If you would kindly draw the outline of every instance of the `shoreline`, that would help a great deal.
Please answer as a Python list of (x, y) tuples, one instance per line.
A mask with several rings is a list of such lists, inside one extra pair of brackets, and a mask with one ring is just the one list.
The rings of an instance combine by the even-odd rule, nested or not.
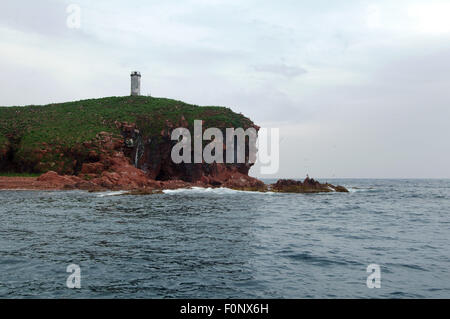
[(162, 193), (166, 190), (187, 189), (192, 189), (196, 187), (207, 189), (213, 189), (224, 188), (239, 191), (255, 192), (290, 193), (323, 193), (338, 192), (349, 193), (348, 189), (342, 186), (337, 186), (327, 183), (323, 184), (311, 178), (307, 177), (303, 182), (294, 180), (282, 179), (273, 184), (266, 184), (262, 182), (256, 186), (252, 185), (244, 185), (237, 187), (225, 184), (219, 185), (213, 185), (201, 182), (195, 182), (193, 183), (180, 180), (157, 181), (157, 180), (148, 179), (146, 184), (140, 185), (126, 183), (122, 185), (118, 184), (110, 186), (94, 184), (87, 181), (82, 181), (78, 176), (58, 175), (57, 173), (50, 171), (38, 177), (22, 177), (0, 176), (0, 191), (63, 191), (78, 190), (94, 192), (122, 191), (132, 195), (146, 195)]

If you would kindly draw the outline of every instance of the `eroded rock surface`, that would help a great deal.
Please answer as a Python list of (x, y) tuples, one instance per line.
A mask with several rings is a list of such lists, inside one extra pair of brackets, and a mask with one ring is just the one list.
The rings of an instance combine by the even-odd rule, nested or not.
[(327, 183), (321, 183), (317, 181), (312, 178), (307, 177), (303, 182), (290, 179), (279, 179), (276, 183), (269, 186), (270, 190), (275, 192), (292, 193), (317, 193), (340, 192), (349, 192), (346, 188), (342, 186), (335, 186), (331, 184)]
[[(243, 190), (265, 191), (266, 186), (263, 182), (255, 178), (248, 176), (248, 171), (252, 164), (208, 164), (204, 163), (196, 164), (175, 164), (171, 161), (170, 152), (173, 142), (169, 139), (161, 139), (157, 148), (153, 149), (151, 145), (135, 143), (136, 140), (142, 140), (142, 136), (138, 135), (139, 131), (134, 124), (123, 123), (117, 125), (122, 129), (123, 139), (113, 137), (112, 133), (100, 132), (93, 141), (83, 143), (84, 147), (91, 148), (85, 162), (81, 163), (81, 167), (77, 175), (64, 175), (54, 171), (50, 171), (38, 177), (31, 188), (35, 188), (36, 183), (41, 183), (43, 189), (80, 189), (96, 191), (105, 190), (133, 190), (139, 193), (150, 193), (154, 190), (184, 188), (195, 186), (202, 187), (224, 187)], [(134, 161), (140, 146), (142, 152), (151, 153), (152, 156), (143, 156)], [(168, 132), (162, 135), (167, 138)]]

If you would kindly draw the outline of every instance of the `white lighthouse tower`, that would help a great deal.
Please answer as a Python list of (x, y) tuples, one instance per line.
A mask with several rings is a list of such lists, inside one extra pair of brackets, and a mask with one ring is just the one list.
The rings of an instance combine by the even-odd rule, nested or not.
[(133, 71), (131, 74), (131, 95), (134, 96), (139, 96), (140, 94), (140, 88), (141, 76), (140, 72), (136, 71)]

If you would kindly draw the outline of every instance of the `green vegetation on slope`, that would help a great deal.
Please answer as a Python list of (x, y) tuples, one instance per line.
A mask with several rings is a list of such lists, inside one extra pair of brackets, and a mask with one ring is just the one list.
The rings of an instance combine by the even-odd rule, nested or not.
[[(85, 100), (41, 106), (11, 107), (0, 107), (0, 150), (13, 145), (15, 155), (22, 163), (33, 162), (34, 151), (44, 143), (63, 153), (72, 147), (93, 139), (97, 133), (104, 131), (119, 136), (120, 133), (116, 126), (114, 121), (136, 123), (143, 134), (150, 136), (159, 136), (159, 132), (166, 127), (166, 120), (175, 125), (184, 117), (192, 130), (194, 120), (205, 120), (205, 127), (240, 127), (247, 128), (253, 124), (249, 119), (224, 107), (201, 107), (170, 99), (139, 96), (139, 97), (126, 96), (124, 97), (111, 97)], [(51, 157), (43, 160), (52, 160)], [(2, 160), (0, 151), (0, 162)]]
[(38, 177), (42, 174), (38, 173), (22, 173), (10, 172), (12, 173), (6, 172), (0, 172), (0, 177)]

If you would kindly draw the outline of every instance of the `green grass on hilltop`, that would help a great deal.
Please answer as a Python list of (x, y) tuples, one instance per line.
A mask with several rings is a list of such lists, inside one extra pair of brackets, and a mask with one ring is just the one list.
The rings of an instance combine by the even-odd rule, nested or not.
[[(148, 136), (160, 137), (160, 133), (166, 126), (166, 121), (170, 121), (175, 127), (180, 123), (183, 116), (188, 123), (192, 132), (194, 120), (205, 120), (204, 126), (221, 128), (232, 127), (240, 127), (247, 128), (254, 125), (249, 119), (240, 114), (235, 113), (226, 107), (208, 106), (202, 107), (171, 99), (140, 96), (126, 96), (124, 97), (111, 97), (45, 105), (41, 106), (7, 107), (0, 107), (0, 170), (8, 169), (5, 165), (5, 152), (1, 150), (12, 150), (14, 154), (15, 167), (36, 167), (30, 170), (35, 172), (45, 171), (55, 163), (62, 160), (67, 161), (64, 165), (71, 166), (72, 159), (64, 155), (74, 146), (94, 139), (98, 133), (103, 131), (112, 133), (116, 136), (121, 135), (115, 125), (115, 121), (123, 122), (136, 123), (142, 134)], [(36, 150), (42, 148), (44, 142), (54, 151), (46, 154), (41, 160), (36, 157)], [(42, 169), (36, 166), (38, 162), (46, 164), (47, 169)]]
[(21, 145), (25, 147), (44, 142), (61, 144), (69, 147), (75, 144), (90, 140), (99, 132), (104, 131), (115, 133), (119, 133), (115, 126), (114, 121), (138, 122), (144, 127), (139, 127), (150, 134), (160, 132), (165, 124), (165, 119), (176, 123), (183, 115), (191, 126), (195, 119), (205, 120), (208, 126), (244, 127), (250, 123), (248, 119), (224, 107), (201, 107), (170, 99), (139, 96), (137, 97), (125, 96), (127, 97), (111, 97), (85, 100), (41, 106), (11, 107), (0, 107), (0, 143), (5, 143), (7, 140), (6, 136), (14, 136), (21, 139)]

